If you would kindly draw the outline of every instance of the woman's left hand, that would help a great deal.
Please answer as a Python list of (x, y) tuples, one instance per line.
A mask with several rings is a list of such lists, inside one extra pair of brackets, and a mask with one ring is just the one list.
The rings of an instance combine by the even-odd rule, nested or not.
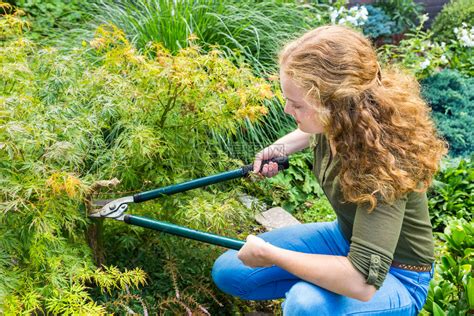
[(258, 267), (268, 267), (273, 265), (273, 263), (270, 259), (271, 252), (275, 250), (275, 247), (270, 244), (262, 239), (258, 237), (253, 235), (248, 235), (246, 241), (246, 242), (243, 246), (238, 253), (238, 258), (246, 265), (253, 268)]

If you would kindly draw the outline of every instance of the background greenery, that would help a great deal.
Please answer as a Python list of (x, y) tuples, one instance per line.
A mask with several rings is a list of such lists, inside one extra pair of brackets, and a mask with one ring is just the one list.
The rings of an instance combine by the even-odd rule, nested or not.
[(471, 0), (451, 0), (448, 4), (444, 6), (442, 10), (436, 17), (432, 25), (432, 29), (438, 41), (449, 42), (456, 39), (453, 29), (455, 27), (459, 27), (463, 22), (472, 25), (474, 18), (474, 6)]

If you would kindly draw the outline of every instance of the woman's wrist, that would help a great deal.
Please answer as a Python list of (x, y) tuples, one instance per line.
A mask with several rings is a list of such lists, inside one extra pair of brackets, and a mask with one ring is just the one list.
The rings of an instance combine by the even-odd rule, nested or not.
[(281, 256), (282, 252), (285, 249), (280, 248), (269, 243), (267, 243), (267, 247), (264, 248), (261, 255), (262, 255), (262, 259), (268, 262), (273, 265), (277, 265), (280, 261)]

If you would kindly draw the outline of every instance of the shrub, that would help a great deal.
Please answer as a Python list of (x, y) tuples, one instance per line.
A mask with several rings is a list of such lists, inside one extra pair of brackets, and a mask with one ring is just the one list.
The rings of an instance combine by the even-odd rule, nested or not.
[(378, 8), (367, 4), (366, 8), (368, 12), (368, 18), (365, 22), (363, 26), (363, 34), (373, 39), (393, 34), (395, 33), (395, 22), (391, 21), (390, 16), (386, 15), (382, 8)]
[(474, 279), (473, 275), (474, 259), (474, 222), (467, 222), (461, 219), (450, 220), (443, 234), (438, 235), (444, 243), (442, 250), (442, 254), (436, 264), (436, 272), (433, 279), (430, 284), (427, 300), (421, 315), (431, 314), (438, 315), (466, 315), (471, 313), (474, 309)]
[(448, 63), (448, 61), (444, 55), (446, 51), (446, 47), (432, 41), (432, 34), (422, 30), (422, 26), (428, 17), (426, 15), (422, 17), (420, 25), (412, 32), (406, 34), (405, 38), (400, 41), (399, 45), (388, 44), (381, 46), (378, 50), (380, 60), (384, 63), (390, 63), (397, 64), (403, 68), (407, 69), (411, 72), (418, 78), (424, 78), (429, 76)]
[(378, 51), (380, 60), (385, 63), (396, 63), (412, 72), (419, 80), (428, 77), (445, 68), (454, 69), (465, 75), (474, 76), (474, 58), (472, 52), (472, 47), (467, 46), (464, 39), (459, 38), (458, 40), (447, 43), (443, 42), (439, 43), (433, 40), (433, 34), (430, 30), (426, 32), (422, 30), (422, 25), (426, 20), (422, 20), (420, 25), (415, 31), (407, 33), (404, 39), (400, 41), (399, 46), (387, 44), (380, 47)]
[(461, 159), (460, 162), (453, 166), (448, 166), (437, 174), (432, 187), (428, 194), (429, 200), (430, 216), (434, 231), (442, 232), (448, 222), (448, 219), (453, 218), (464, 219), (471, 222), (473, 218), (472, 210), (474, 209), (474, 162), (472, 160), (465, 160)]
[[(276, 68), (276, 53), (284, 42), (307, 29), (329, 22), (326, 12), (329, 5), (315, 5), (311, 4), (301, 5), (288, 1), (257, 1), (228, 1), (224, 4), (221, 0), (180, 1), (178, 6), (171, 0), (142, 0), (133, 2), (125, 1), (114, 3), (100, 3), (101, 12), (100, 21), (111, 21), (124, 29), (131, 40), (139, 49), (143, 49), (148, 41), (159, 41), (174, 54), (180, 47), (186, 47), (194, 43), (201, 45), (206, 51), (218, 47), (226, 56), (238, 64), (244, 61), (252, 67), (253, 72), (263, 77), (273, 74)], [(213, 133), (213, 140), (221, 144), (222, 150), (233, 157), (246, 160), (253, 157), (255, 152), (295, 127), (295, 123), (284, 113), (280, 100), (266, 101), (270, 112), (262, 121), (246, 121), (238, 127), (236, 135), (231, 137), (217, 133)], [(174, 11), (174, 16), (168, 13)]]
[(403, 33), (412, 28), (416, 28), (420, 19), (423, 9), (422, 5), (412, 0), (376, 0), (374, 5), (377, 7), (382, 8), (384, 11), (395, 23), (394, 33)]
[[(110, 294), (94, 290), (93, 295), (96, 302), (106, 307), (109, 312), (125, 314), (124, 305), (139, 314), (144, 314), (146, 309), (150, 314), (161, 314), (182, 315), (190, 311), (194, 314), (216, 314), (220, 313), (231, 314), (245, 305), (237, 299), (227, 295), (216, 288), (211, 279), (210, 273), (214, 260), (223, 252), (222, 248), (129, 225), (106, 220), (103, 235), (107, 264), (114, 263), (121, 269), (129, 269), (133, 267), (141, 267), (150, 277), (149, 282), (138, 290), (131, 288), (130, 293), (115, 291)], [(237, 199), (238, 190), (205, 191), (200, 189), (133, 206), (133, 213), (184, 226), (244, 240), (254, 226), (251, 215)]]
[[(203, 55), (196, 45), (180, 51), (174, 57), (160, 45), (149, 45), (156, 58), (150, 58), (138, 53), (125, 38), (124, 33), (112, 26), (103, 26), (97, 30), (96, 37), (82, 47), (66, 52), (50, 47), (41, 47), (11, 31), (0, 49), (1, 74), (0, 81), (0, 195), (0, 313), (67, 314), (105, 314), (110, 306), (97, 304), (93, 297), (116, 298), (120, 308), (148, 280), (156, 289), (158, 274), (148, 275), (131, 260), (128, 270), (119, 262), (106, 261), (107, 265), (97, 267), (94, 258), (95, 248), (90, 248), (85, 238), (94, 239), (89, 230), (92, 226), (83, 207), (89, 203), (97, 180), (119, 178), (122, 182), (116, 189), (125, 194), (207, 175), (232, 164), (216, 147), (210, 147), (208, 141), (210, 129), (231, 134), (244, 118), (257, 119), (266, 111), (262, 102), (272, 96), (271, 88), (262, 80), (254, 77), (250, 69), (233, 65), (217, 49)], [(209, 213), (228, 210), (221, 215), (232, 213), (236, 222), (244, 218), (241, 212), (235, 212), (235, 201), (221, 197), (208, 203), (212, 206), (198, 208), (193, 204), (202, 204), (203, 197), (181, 207), (194, 208), (193, 212), (162, 213), (179, 222), (190, 222), (197, 216), (202, 224), (222, 232), (227, 221), (218, 219), (211, 225), (213, 218), (200, 215), (197, 210)], [(142, 245), (150, 233), (136, 234), (137, 230), (115, 222), (106, 222), (105, 229), (114, 228), (122, 238), (119, 244), (107, 244), (110, 253), (117, 250), (126, 257), (131, 245)], [(16, 20), (7, 15), (0, 17), (2, 29), (17, 27)], [(155, 256), (156, 260), (167, 261), (166, 257)], [(167, 253), (158, 248), (153, 248), (160, 254)], [(174, 248), (172, 242), (162, 247)], [(114, 264), (122, 265), (118, 270)]]
[(284, 172), (280, 172), (275, 176), (264, 181), (257, 182), (252, 189), (259, 188), (253, 194), (258, 195), (262, 195), (266, 198), (265, 202), (282, 207), (291, 212), (305, 210), (312, 206), (314, 200), (323, 196), (324, 194), (312, 172), (312, 153), (309, 149), (302, 152), (291, 155), (290, 160), (290, 167)]
[(297, 219), (304, 223), (322, 222), (326, 222), (336, 220), (336, 216), (333, 208), (326, 196), (322, 195), (319, 199), (309, 199), (303, 204), (305, 208), (301, 207), (294, 215)]
[(474, 123), (474, 79), (464, 77), (456, 71), (450, 70), (444, 70), (422, 81), (422, 94), (434, 111), (433, 116), (435, 118), (439, 131), (448, 141), (450, 145), (450, 152), (454, 155), (469, 155), (474, 152), (474, 132), (471, 127)]
[(78, 0), (11, 0), (12, 4), (23, 9), (32, 23), (32, 27), (31, 32), (28, 33), (28, 36), (37, 39), (41, 37), (47, 36), (51, 37), (53, 32), (63, 32), (67, 29), (79, 26), (90, 18), (90, 1)]
[(432, 26), (432, 30), (435, 35), (436, 40), (440, 42), (442, 41), (447, 43), (453, 40), (457, 40), (454, 31), (454, 27), (460, 27), (464, 23), (471, 24), (474, 20), (474, 2), (470, 0), (451, 0), (448, 4), (444, 5), (442, 11), (438, 14), (433, 22)]
[(255, 3), (251, 1), (234, 1), (212, 0), (186, 1), (158, 0), (141, 0), (137, 1), (120, 1), (116, 3), (108, 3), (102, 2), (99, 7), (101, 12), (98, 18), (101, 23), (110, 21), (124, 30), (131, 40), (139, 49), (143, 49), (149, 41), (160, 42), (173, 53), (181, 48), (190, 46), (189, 37), (196, 37), (199, 44), (203, 47), (210, 50), (217, 45), (230, 57), (238, 61), (242, 58), (254, 68), (262, 73), (269, 72), (274, 69), (276, 58), (275, 54), (281, 43), (307, 29), (323, 23), (323, 10), (328, 6), (302, 5), (289, 2), (264, 1)]
[(474, 25), (468, 25), (464, 23), (460, 25), (453, 30), (456, 36), (456, 40), (451, 40), (449, 45), (447, 46), (449, 49), (449, 64), (450, 68), (455, 69), (462, 73), (472, 77), (474, 76)]

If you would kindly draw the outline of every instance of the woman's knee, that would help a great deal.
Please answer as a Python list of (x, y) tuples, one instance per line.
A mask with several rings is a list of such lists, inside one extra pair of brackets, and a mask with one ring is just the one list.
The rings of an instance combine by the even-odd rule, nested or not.
[[(237, 259), (233, 252), (234, 251), (227, 251), (220, 256), (218, 258), (214, 263), (211, 274), (214, 282), (218, 288), (227, 293), (227, 288), (230, 282), (229, 282), (232, 277), (232, 269), (229, 265), (230, 262), (232, 267), (235, 265), (232, 262), (234, 257)], [(228, 294), (233, 294), (232, 292)]]
[(307, 282), (302, 281), (295, 284), (286, 294), (286, 298), (283, 304), (283, 315), (296, 315), (300, 316), (307, 315), (335, 315), (336, 310), (335, 309), (334, 299), (336, 298), (334, 294), (322, 288)]
[(244, 283), (242, 282), (248, 274), (249, 268), (244, 265), (237, 257), (237, 252), (233, 250), (228, 250), (219, 257), (215, 262), (213, 266), (211, 274), (214, 282), (219, 289), (228, 294), (241, 297), (247, 292), (242, 287)]

